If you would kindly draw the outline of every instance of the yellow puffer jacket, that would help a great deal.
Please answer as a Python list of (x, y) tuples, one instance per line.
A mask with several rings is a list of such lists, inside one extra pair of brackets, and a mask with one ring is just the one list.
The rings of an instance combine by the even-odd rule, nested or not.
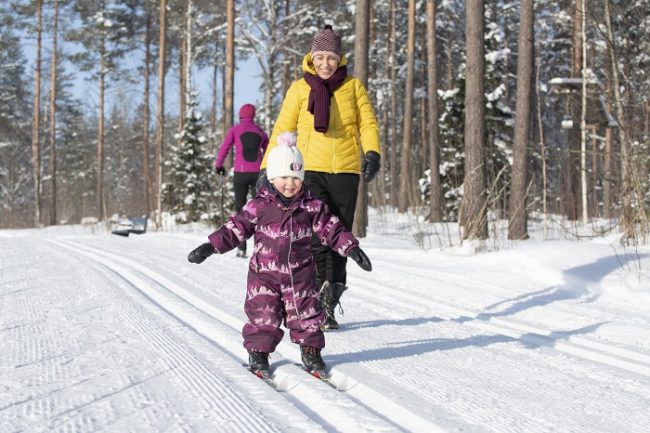
[[(349, 75), (336, 90), (330, 100), (330, 117), (327, 133), (321, 133), (314, 130), (314, 116), (307, 110), (310, 87), (303, 78), (292, 83), (286, 95), (275, 125), (261, 167), (266, 168), (266, 157), (271, 149), (277, 145), (277, 138), (280, 133), (290, 131), (297, 131), (297, 146), (303, 154), (306, 170), (330, 173), (360, 173), (361, 162), (360, 145), (362, 146), (364, 154), (370, 150), (380, 153), (380, 146), (378, 126), (368, 94), (361, 81)], [(302, 66), (304, 71), (316, 75), (311, 59), (311, 54), (307, 54), (303, 59)], [(343, 55), (339, 66), (345, 65), (347, 61)]]

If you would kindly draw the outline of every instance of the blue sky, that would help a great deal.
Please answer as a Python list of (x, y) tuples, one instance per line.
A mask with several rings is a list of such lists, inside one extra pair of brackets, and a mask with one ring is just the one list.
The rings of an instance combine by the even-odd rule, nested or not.
[[(263, 96), (260, 92), (261, 79), (259, 66), (256, 60), (252, 58), (236, 61), (234, 107), (235, 119), (239, 107), (245, 103), (257, 104), (262, 101)], [(88, 75), (77, 70), (67, 62), (66, 65), (67, 71), (76, 73), (73, 78), (74, 85), (73, 94), (90, 108), (96, 108), (98, 99), (98, 89), (96, 83), (87, 80)], [(212, 73), (210, 69), (194, 71), (194, 83), (199, 93), (200, 105), (201, 109), (208, 110), (212, 91)], [(166, 80), (166, 111), (170, 113), (177, 113), (178, 93), (177, 86), (178, 82), (177, 73), (173, 71), (168, 73)], [(42, 66), (43, 92), (49, 85), (49, 71), (47, 63), (49, 61), (51, 42), (44, 34), (43, 43)], [(32, 75), (35, 61), (35, 44), (34, 39), (27, 36), (22, 39), (22, 47), (27, 60), (27, 69)], [(113, 89), (108, 89), (106, 97), (108, 108), (117, 92), (113, 83), (108, 83)], [(122, 88), (128, 93), (140, 94), (143, 86), (137, 85), (130, 85)], [(126, 59), (127, 67), (135, 69), (142, 63), (142, 58), (132, 58), (132, 64), (128, 64), (130, 60)], [(152, 100), (152, 113), (155, 107), (156, 82), (153, 78), (151, 84)], [(65, 47), (66, 54), (70, 54), (73, 50)], [(154, 68), (152, 75), (157, 72)]]

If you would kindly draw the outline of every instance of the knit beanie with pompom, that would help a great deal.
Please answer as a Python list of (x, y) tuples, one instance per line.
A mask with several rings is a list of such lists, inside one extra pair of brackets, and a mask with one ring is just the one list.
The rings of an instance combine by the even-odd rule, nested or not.
[(271, 150), (267, 158), (267, 165), (266, 170), (267, 178), (271, 180), (277, 177), (295, 177), (304, 180), (304, 161), (301, 153), (296, 146), (296, 135), (292, 132), (282, 132), (277, 139), (277, 146)]

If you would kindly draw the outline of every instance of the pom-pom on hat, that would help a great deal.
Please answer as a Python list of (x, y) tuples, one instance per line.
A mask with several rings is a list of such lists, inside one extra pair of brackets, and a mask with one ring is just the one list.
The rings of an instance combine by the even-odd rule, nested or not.
[(240, 119), (244, 118), (248, 118), (251, 119), (255, 117), (256, 110), (254, 105), (250, 104), (245, 104), (240, 107), (239, 113), (239, 117)]
[(304, 180), (304, 163), (302, 155), (296, 146), (296, 135), (292, 132), (282, 132), (277, 139), (277, 146), (271, 150), (267, 158), (267, 178), (271, 180), (277, 177), (295, 177)]
[(312, 44), (311, 53), (312, 57), (318, 53), (331, 53), (337, 55), (340, 61), (342, 55), (342, 48), (341, 37), (333, 30), (331, 25), (327, 25), (315, 34)]

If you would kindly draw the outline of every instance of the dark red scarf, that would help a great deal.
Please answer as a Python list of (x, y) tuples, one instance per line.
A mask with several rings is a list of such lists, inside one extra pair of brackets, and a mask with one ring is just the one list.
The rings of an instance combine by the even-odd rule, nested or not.
[(323, 133), (327, 132), (329, 122), (330, 108), (330, 99), (333, 94), (334, 90), (338, 88), (343, 82), (347, 75), (347, 67), (344, 65), (337, 69), (331, 77), (325, 80), (316, 75), (305, 72), (304, 78), (310, 87), (308, 103), (308, 111), (314, 115), (314, 129), (319, 132)]

